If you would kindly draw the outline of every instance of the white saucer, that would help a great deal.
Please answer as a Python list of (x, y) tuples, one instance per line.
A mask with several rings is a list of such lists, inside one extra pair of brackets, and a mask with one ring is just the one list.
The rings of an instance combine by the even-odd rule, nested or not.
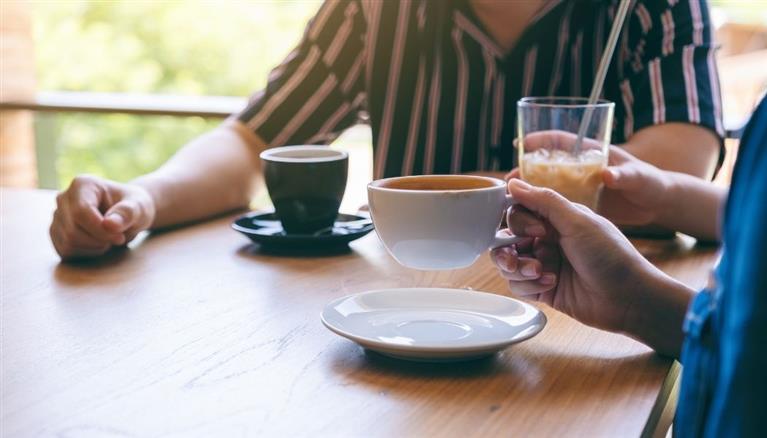
[(363, 347), (386, 355), (404, 359), (426, 361), (443, 361), (472, 359), (493, 354), (511, 345), (533, 337), (541, 331), (546, 323), (546, 316), (533, 306), (518, 300), (494, 294), (458, 289), (426, 288), (400, 288), (365, 292), (340, 298), (329, 303), (324, 309), (321, 315), (322, 322), (328, 329), (359, 344)]

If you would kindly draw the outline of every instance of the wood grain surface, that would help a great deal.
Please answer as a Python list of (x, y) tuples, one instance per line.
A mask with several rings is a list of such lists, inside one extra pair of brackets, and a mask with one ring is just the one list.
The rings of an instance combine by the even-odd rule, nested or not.
[[(506, 284), (496, 275), (487, 255), (469, 269), (429, 274), (400, 267), (388, 256), (374, 233), (352, 243), (348, 252), (332, 255), (267, 254), (230, 229), (231, 215), (200, 224), (148, 236), (98, 262), (60, 265), (46, 233), (55, 203), (53, 192), (5, 190), (1, 190), (2, 397), (1, 436), (120, 437), (263, 436), (641, 436), (672, 363), (629, 338), (592, 329), (546, 307), (548, 324), (541, 334), (490, 359), (458, 364), (404, 363), (368, 352), (323, 328), (318, 315), (325, 304), (336, 297), (376, 288), (422, 286), (468, 288), (507, 295)], [(714, 249), (693, 247), (691, 240), (638, 243), (639, 248), (666, 272), (693, 286), (703, 286), (715, 258)]]

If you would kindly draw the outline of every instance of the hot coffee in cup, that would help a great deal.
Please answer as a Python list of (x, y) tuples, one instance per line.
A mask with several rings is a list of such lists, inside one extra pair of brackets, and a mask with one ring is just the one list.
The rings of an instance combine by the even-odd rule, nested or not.
[(260, 154), (263, 172), (269, 195), (274, 205), (276, 214), (286, 232), (301, 234), (310, 233), (332, 226), (337, 217), (339, 208), (345, 189), (348, 170), (348, 156), (346, 152), (322, 146), (289, 146), (269, 149)]
[(375, 181), (368, 185), (368, 199), (372, 218), (377, 232), (388, 251), (400, 264), (414, 269), (435, 270), (462, 268), (473, 264), (482, 253), (492, 248), (516, 243), (519, 239), (498, 229), (504, 211), (513, 201), (506, 193), (506, 183), (498, 179), (478, 176), (443, 175), (393, 177)]

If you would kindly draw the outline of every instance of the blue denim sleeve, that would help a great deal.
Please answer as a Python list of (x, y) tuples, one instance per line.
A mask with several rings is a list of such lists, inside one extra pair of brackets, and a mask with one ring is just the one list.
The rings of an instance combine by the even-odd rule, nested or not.
[[(711, 408), (706, 427), (706, 435), (714, 437), (734, 436), (741, 437), (767, 436), (767, 364), (767, 334), (767, 318), (764, 300), (758, 303), (735, 296), (731, 296), (733, 303), (724, 303), (723, 310), (736, 307), (740, 311), (728, 312), (732, 316), (723, 322), (720, 347), (717, 355), (719, 364)], [(742, 305), (753, 306), (753, 311), (743, 311)], [(762, 297), (765, 291), (761, 290)]]
[[(725, 251), (719, 271), (719, 281), (723, 289), (716, 320), (718, 327), (719, 345), (716, 354), (718, 364), (711, 408), (706, 427), (706, 434), (710, 436), (736, 436), (740, 437), (767, 436), (767, 230), (767, 207), (767, 166), (762, 166), (762, 171), (754, 175), (749, 188), (751, 203), (741, 208), (739, 212), (740, 219), (732, 221), (733, 230), (724, 237), (733, 237), (725, 243)], [(767, 147), (767, 143), (762, 143), (762, 148)]]
[(705, 421), (711, 400), (713, 389), (711, 385), (715, 378), (716, 368), (716, 359), (715, 354), (718, 337), (713, 333), (712, 317), (717, 303), (712, 290), (702, 290), (693, 300), (687, 312), (684, 323), (685, 341), (683, 348), (681, 361), (683, 365), (682, 380), (678, 407), (674, 424), (674, 435), (684, 437), (693, 437), (702, 436), (705, 429)]
[(746, 129), (742, 142), (725, 214), (723, 237), (723, 256), (717, 271), (715, 288), (699, 293), (690, 307), (685, 325), (686, 338), (682, 356), (683, 372), (679, 406), (674, 429), (677, 436), (736, 437), (767, 437), (767, 100), (763, 100)]

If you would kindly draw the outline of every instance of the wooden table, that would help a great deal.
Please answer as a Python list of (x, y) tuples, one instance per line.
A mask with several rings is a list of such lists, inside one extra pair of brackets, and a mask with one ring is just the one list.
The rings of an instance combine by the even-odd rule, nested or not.
[[(331, 256), (290, 256), (263, 253), (228, 227), (233, 215), (178, 230), (151, 235), (126, 250), (94, 264), (60, 265), (46, 233), (55, 203), (51, 192), (2, 190), (2, 279), (2, 436), (88, 436), (141, 437), (330, 435), (335, 436), (636, 436), (653, 432), (669, 392), (673, 362), (655, 355), (645, 346), (625, 337), (588, 328), (546, 307), (548, 324), (541, 334), (490, 359), (451, 365), (407, 363), (372, 354), (323, 328), (318, 313), (330, 299), (370, 289), (409, 286), (445, 286), (508, 293), (486, 256), (469, 269), (438, 273), (417, 272), (400, 267), (386, 253), (374, 233), (351, 244), (351, 251)], [(713, 249), (696, 249), (688, 239), (639, 245), (662, 269), (693, 286), (702, 286), (715, 257)]]

